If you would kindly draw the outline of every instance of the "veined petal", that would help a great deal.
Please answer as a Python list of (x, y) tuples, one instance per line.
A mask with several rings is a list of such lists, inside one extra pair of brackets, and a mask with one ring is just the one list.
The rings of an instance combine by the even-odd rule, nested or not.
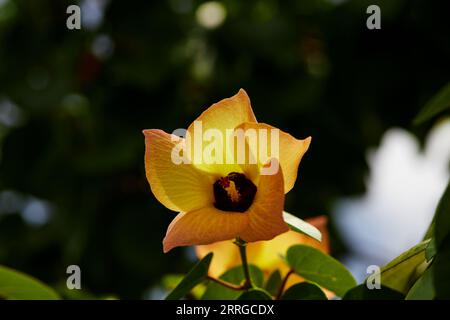
[(230, 212), (221, 211), (212, 206), (196, 210), (191, 212), (178, 214), (168, 227), (167, 234), (163, 241), (163, 248), (164, 252), (169, 252), (172, 248), (180, 246), (199, 245), (209, 244), (220, 241), (233, 239), (240, 235), (247, 226), (249, 222), (249, 217), (246, 213)]
[[(235, 128), (242, 123), (247, 122), (256, 122), (255, 116), (251, 107), (250, 100), (246, 92), (241, 88), (237, 94), (229, 98), (224, 99), (219, 102), (212, 105), (206, 110), (189, 126), (188, 131), (192, 146), (190, 155), (193, 160), (194, 165), (200, 169), (209, 172), (218, 173), (224, 176), (231, 172), (242, 172), (241, 167), (234, 161), (231, 150), (227, 142), (231, 137)], [(209, 145), (214, 145), (215, 140), (215, 131), (222, 138), (220, 142), (220, 155), (214, 155), (214, 159), (218, 159), (217, 163), (209, 164), (204, 160), (211, 159), (205, 150)], [(207, 135), (211, 133), (207, 141), (203, 141), (201, 148), (195, 146), (204, 136), (200, 137), (199, 134)], [(201, 163), (196, 159), (203, 159)], [(233, 159), (231, 162), (227, 159)]]
[[(256, 156), (260, 163), (265, 163), (264, 157), (268, 158), (273, 157), (277, 158), (283, 171), (284, 185), (284, 192), (287, 193), (293, 188), (297, 177), (298, 167), (303, 156), (308, 149), (311, 141), (311, 137), (301, 140), (295, 138), (291, 135), (279, 129), (264, 123), (254, 123), (250, 122), (239, 125), (238, 128), (241, 128), (245, 131), (251, 129), (255, 130), (258, 137), (257, 143), (249, 143), (249, 145), (252, 149), (252, 153)], [(278, 133), (278, 149), (274, 146), (272, 146), (272, 134), (275, 134), (276, 130)], [(261, 151), (262, 149), (261, 142), (265, 144), (265, 152)], [(266, 136), (262, 136), (263, 132)], [(265, 139), (261, 137), (267, 137)]]
[[(241, 234), (241, 238), (247, 242), (251, 242), (263, 240), (269, 240), (280, 234), (289, 230), (288, 226), (283, 219), (282, 214), (284, 203), (284, 186), (282, 169), (280, 168), (274, 175), (261, 175), (259, 178), (259, 182), (257, 192), (253, 204), (246, 212), (249, 218), (249, 224), (245, 231)], [(277, 160), (272, 158), (272, 163)]]
[(163, 130), (151, 129), (149, 130), (144, 130), (146, 148), (145, 161), (146, 175), (153, 193), (160, 202), (170, 210), (181, 212), (186, 212), (212, 205), (214, 201), (213, 189), (212, 186), (215, 180), (213, 176), (199, 170), (191, 164), (175, 164), (172, 160), (172, 150), (177, 146), (184, 143), (184, 140), (174, 135), (166, 133)]

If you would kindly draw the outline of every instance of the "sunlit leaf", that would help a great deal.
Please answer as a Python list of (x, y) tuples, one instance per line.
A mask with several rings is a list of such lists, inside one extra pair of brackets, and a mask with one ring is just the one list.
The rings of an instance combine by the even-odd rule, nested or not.
[(304, 245), (296, 245), (289, 248), (287, 252), (287, 260), (289, 264), (295, 271), (299, 275), (305, 279), (315, 283), (322, 287), (332, 291), (339, 296), (343, 296), (345, 292), (356, 285), (356, 281), (348, 270), (338, 261), (332, 257), (312, 247)]
[(440, 91), (429, 100), (425, 106), (417, 116), (413, 122), (417, 124), (420, 124), (428, 120), (437, 115), (445, 110), (450, 108), (450, 83), (446, 84)]
[(317, 286), (311, 283), (304, 282), (302, 283), (296, 284), (288, 288), (280, 299), (284, 300), (327, 300), (327, 298), (323, 291)]
[(347, 292), (343, 298), (343, 300), (402, 300), (406, 297), (401, 293), (388, 287), (382, 285), (380, 289), (368, 289), (366, 284), (361, 284), (352, 289)]
[(426, 263), (425, 250), (431, 240), (425, 240), (397, 257), (386, 265), (381, 270), (381, 283), (386, 286), (398, 291), (406, 295), (413, 284), (420, 275), (417, 271), (418, 267), (424, 263)]
[(319, 241), (321, 241), (322, 237), (321, 233), (317, 228), (301, 219), (287, 212), (283, 211), (283, 218), (286, 223), (287, 223), (291, 230), (307, 235)]
[(265, 290), (258, 288), (254, 288), (256, 289), (251, 289), (241, 294), (238, 298), (238, 300), (272, 300), (272, 298), (269, 293), (268, 294)]
[[(242, 292), (240, 291), (227, 288), (217, 283), (211, 281), (207, 286), (206, 290), (201, 299), (208, 300), (215, 300), (224, 299), (228, 300), (237, 299)], [(220, 278), (222, 280), (235, 285), (240, 285), (244, 282), (245, 278), (242, 266), (237, 266), (225, 272)], [(262, 271), (257, 267), (253, 265), (249, 265), (250, 276), (254, 285), (258, 287), (263, 287), (264, 276)]]
[[(163, 288), (169, 291), (171, 291), (183, 280), (184, 276), (183, 274), (169, 274), (162, 277), (161, 284)], [(189, 294), (193, 297), (195, 298), (199, 298), (203, 295), (205, 288), (205, 284), (201, 283), (192, 288)]]
[(183, 274), (166, 274), (168, 275), (164, 275), (161, 280), (161, 283), (164, 288), (172, 290), (183, 280), (184, 276)]
[(52, 300), (59, 299), (58, 294), (49, 287), (38, 280), (28, 275), (0, 265), (0, 298), (15, 300)]
[(166, 300), (177, 300), (183, 297), (187, 294), (196, 286), (203, 281), (204, 281), (208, 273), (208, 271), (213, 255), (212, 253), (209, 253), (191, 269), (187, 275), (183, 279), (175, 288), (166, 298)]

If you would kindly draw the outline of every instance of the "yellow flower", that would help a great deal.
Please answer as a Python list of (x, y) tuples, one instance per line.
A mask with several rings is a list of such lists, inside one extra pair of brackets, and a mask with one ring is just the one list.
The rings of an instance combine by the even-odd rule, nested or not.
[[(169, 226), (163, 242), (163, 251), (167, 252), (176, 246), (203, 245), (238, 237), (247, 242), (269, 240), (289, 229), (283, 218), (284, 196), (294, 185), (300, 160), (309, 147), (311, 137), (300, 141), (290, 135), (266, 124), (257, 122), (245, 91), (241, 89), (236, 95), (214, 104), (205, 111), (188, 127), (186, 139), (157, 129), (144, 130), (146, 150), (145, 157), (146, 175), (154, 196), (168, 209), (179, 212)], [(234, 139), (237, 129), (247, 130), (255, 129), (259, 136), (260, 129), (270, 130), (276, 129), (278, 140), (272, 140), (266, 144), (269, 151), (275, 142), (279, 148), (278, 156), (271, 155), (271, 161), (265, 161), (258, 156), (256, 164), (247, 160), (243, 163), (238, 162), (228, 143), (216, 144), (223, 149), (215, 150), (216, 161), (209, 161), (208, 153), (211, 144), (199, 145), (196, 139), (196, 130), (199, 125), (203, 132), (221, 133), (222, 137)], [(246, 152), (250, 155), (257, 155), (260, 147), (246, 140)], [(181, 163), (174, 161), (173, 157), (181, 149), (185, 161)], [(262, 174), (262, 171), (274, 165), (280, 169), (272, 174)]]
[[(247, 255), (248, 263), (258, 266), (264, 273), (267, 278), (273, 271), (278, 269), (284, 277), (290, 269), (282, 258), (286, 253), (290, 246), (298, 244), (305, 244), (316, 248), (326, 253), (329, 253), (329, 239), (326, 225), (328, 220), (325, 215), (306, 220), (322, 232), (322, 241), (320, 242), (306, 235), (291, 231), (281, 234), (269, 241), (260, 241), (247, 244)], [(217, 278), (227, 270), (242, 263), (239, 252), (232, 241), (223, 241), (207, 245), (196, 246), (196, 254), (200, 259), (213, 251), (214, 257), (209, 269), (209, 275)], [(296, 283), (303, 281), (298, 275), (292, 275), (289, 279), (286, 288)]]

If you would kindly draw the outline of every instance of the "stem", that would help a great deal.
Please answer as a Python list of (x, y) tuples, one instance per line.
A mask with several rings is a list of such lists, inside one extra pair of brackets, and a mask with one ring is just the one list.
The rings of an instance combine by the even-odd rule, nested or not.
[(290, 275), (294, 273), (294, 270), (292, 269), (291, 268), (284, 278), (276, 296), (276, 300), (279, 300), (281, 297), (285, 287), (287, 283), (287, 281), (290, 276)]
[(210, 276), (207, 276), (207, 280), (209, 280), (217, 283), (227, 288), (234, 290), (243, 290), (246, 288), (242, 285), (236, 285)]
[(253, 284), (250, 275), (250, 273), (247, 259), (246, 248), (247, 243), (243, 240), (239, 238), (235, 238), (237, 239), (233, 242), (238, 246), (242, 262), (243, 269), (245, 277), (245, 281), (243, 285), (244, 289), (246, 289), (253, 288)]

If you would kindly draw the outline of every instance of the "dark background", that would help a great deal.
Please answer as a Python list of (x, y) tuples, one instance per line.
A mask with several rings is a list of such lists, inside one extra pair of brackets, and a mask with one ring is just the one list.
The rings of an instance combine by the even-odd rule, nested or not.
[[(149, 190), (144, 172), (144, 141), (141, 129), (158, 128), (168, 131), (187, 126), (207, 107), (220, 99), (234, 95), (242, 86), (249, 94), (257, 118), (301, 138), (311, 135), (314, 142), (301, 164), (300, 178), (287, 198), (286, 209), (302, 217), (327, 214), (338, 197), (364, 192), (364, 178), (367, 173), (365, 150), (378, 144), (383, 131), (393, 126), (408, 128), (422, 138), (428, 126), (414, 127), (411, 121), (428, 99), (450, 79), (449, 1), (409, 1), (405, 0), (365, 1), (312, 0), (306, 1), (222, 1), (227, 13), (224, 24), (210, 31), (196, 21), (196, 11), (202, 1), (179, 0), (163, 1), (109, 1), (104, 9), (104, 17), (98, 26), (72, 30), (66, 28), (66, 7), (78, 1), (31, 0), (1, 0), (0, 5), (0, 104), (13, 104), (17, 121), (11, 124), (0, 122), (0, 238), (0, 263), (31, 274), (54, 286), (65, 286), (66, 266), (77, 263), (81, 267), (83, 288), (95, 294), (113, 294), (123, 298), (140, 298), (145, 290), (159, 283), (164, 273), (185, 272), (192, 263), (182, 248), (163, 255), (161, 241), (174, 214), (158, 203)], [(24, 218), (22, 202), (31, 197), (44, 203), (48, 221), (32, 224)], [(368, 30), (366, 9), (369, 4), (379, 4), (382, 15), (382, 30)], [(94, 43), (107, 43), (99, 53), (92, 49)], [(343, 250), (336, 237), (334, 249), (336, 255)], [(34, 207), (27, 214), (43, 213)]]

